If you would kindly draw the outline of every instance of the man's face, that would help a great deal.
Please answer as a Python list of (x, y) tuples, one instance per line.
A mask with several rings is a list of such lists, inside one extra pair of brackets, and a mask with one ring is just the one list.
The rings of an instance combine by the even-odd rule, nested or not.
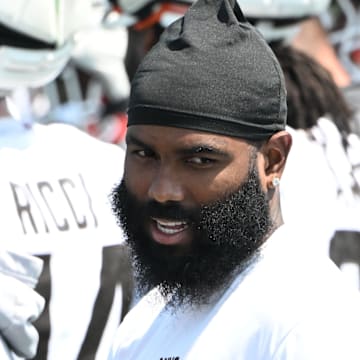
[(172, 294), (176, 303), (190, 302), (199, 304), (204, 303), (218, 290), (222, 289), (234, 274), (242, 270), (254, 256), (272, 227), (267, 200), (258, 173), (258, 169), (255, 149), (242, 140), (214, 134), (167, 127), (138, 125), (129, 128), (127, 139), (127, 150), (124, 180), (113, 192), (113, 208), (128, 237), (128, 242), (133, 251), (139, 284), (142, 290), (146, 291), (156, 285), (160, 285), (160, 291), (165, 295)]

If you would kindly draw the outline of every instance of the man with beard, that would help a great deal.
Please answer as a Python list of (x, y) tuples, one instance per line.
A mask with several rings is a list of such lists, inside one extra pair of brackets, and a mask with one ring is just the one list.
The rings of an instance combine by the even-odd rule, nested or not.
[(289, 229), (283, 224), (279, 196), (279, 184), (291, 146), (291, 136), (285, 131), (286, 97), (284, 79), (278, 62), (263, 38), (245, 19), (239, 7), (232, 0), (198, 0), (181, 19), (171, 24), (140, 65), (133, 80), (130, 98), (126, 156), (124, 178), (112, 194), (113, 211), (125, 230), (133, 256), (139, 294), (144, 295), (125, 318), (119, 329), (109, 359), (133, 360), (138, 359), (157, 360), (234, 359), (249, 360), (360, 359), (357, 336), (360, 326), (360, 295), (343, 281), (339, 270), (326, 256), (321, 260), (307, 248), (301, 246), (299, 229)]

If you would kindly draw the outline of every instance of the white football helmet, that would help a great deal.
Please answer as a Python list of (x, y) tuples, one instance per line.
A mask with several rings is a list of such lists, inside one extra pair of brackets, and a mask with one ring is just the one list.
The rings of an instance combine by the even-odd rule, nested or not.
[(86, 26), (91, 26), (99, 20), (93, 2), (89, 0), (76, 1), (72, 0), (45, 1), (41, 0), (0, 0), (0, 88), (2, 92), (11, 90), (21, 87), (38, 87), (53, 80), (61, 71), (70, 57), (73, 45), (72, 37), (77, 30)]
[(120, 14), (119, 21), (126, 26), (133, 26), (135, 29), (140, 30), (151, 26), (156, 23), (165, 28), (178, 18), (184, 14), (188, 8), (195, 0), (110, 0), (117, 8)]
[(298, 30), (299, 22), (304, 19), (311, 16), (318, 16), (327, 10), (330, 4), (330, 0), (237, 0), (246, 18), (256, 25), (257, 29), (260, 31), (267, 41), (288, 40), (295, 36)]
[(130, 83), (124, 65), (124, 61), (128, 44), (128, 35), (125, 27), (120, 26), (109, 28), (103, 26), (99, 26), (91, 29), (80, 31), (76, 34), (74, 44), (75, 44), (72, 56), (72, 61), (80, 68), (99, 79), (102, 83), (105, 89), (107, 96), (112, 100), (127, 99), (130, 92)]

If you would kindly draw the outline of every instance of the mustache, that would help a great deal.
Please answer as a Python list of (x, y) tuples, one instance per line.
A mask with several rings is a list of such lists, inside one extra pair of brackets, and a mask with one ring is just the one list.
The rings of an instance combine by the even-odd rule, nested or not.
[(160, 203), (156, 201), (152, 200), (145, 204), (143, 210), (145, 215), (149, 217), (162, 218), (166, 219), (179, 220), (186, 220), (190, 222), (194, 222), (199, 219), (200, 214), (200, 210), (196, 208), (186, 208), (178, 203), (176, 202)]

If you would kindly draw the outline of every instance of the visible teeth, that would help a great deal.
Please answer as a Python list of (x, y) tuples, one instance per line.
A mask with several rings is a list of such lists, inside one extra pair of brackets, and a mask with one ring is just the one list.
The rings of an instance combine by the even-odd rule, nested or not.
[(170, 221), (154, 219), (155, 221), (161, 225), (170, 227), (175, 226), (179, 226), (186, 225), (186, 221)]
[(188, 227), (187, 222), (185, 221), (169, 221), (165, 220), (153, 219), (156, 223), (158, 229), (164, 233), (170, 235), (178, 233), (182, 231)]
[(170, 234), (169, 235), (177, 233), (183, 230), (184, 229), (174, 229), (166, 228), (162, 226), (158, 223), (157, 224), (157, 228), (161, 231), (166, 234)]

